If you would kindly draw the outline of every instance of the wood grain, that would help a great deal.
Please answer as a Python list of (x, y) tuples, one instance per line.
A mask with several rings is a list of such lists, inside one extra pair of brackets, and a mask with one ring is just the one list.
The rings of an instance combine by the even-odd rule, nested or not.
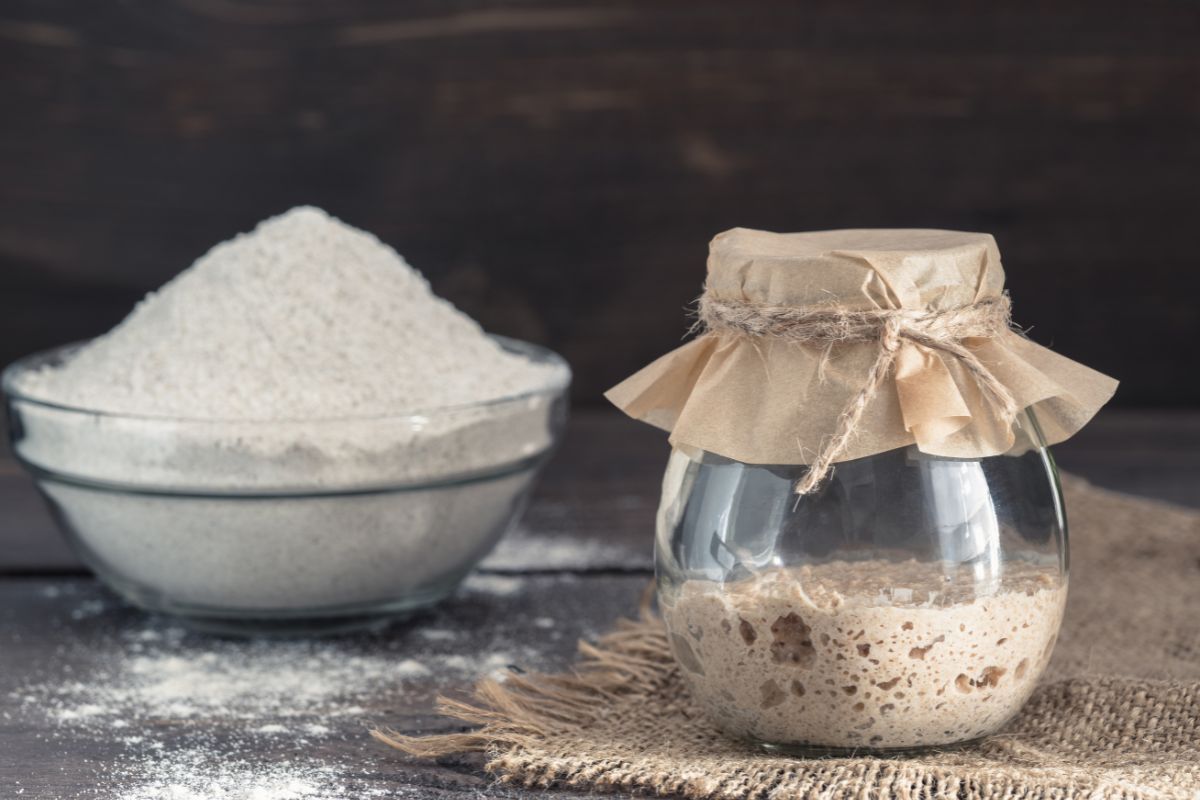
[(1200, 17), (1188, 0), (1033, 3), (843, 2), (536, 3), (513, 0), (290, 2), (215, 0), (80, 4), (17, 0), (0, 12), (0, 172), (0, 362), (44, 346), (98, 334), (121, 318), (135, 300), (224, 238), (296, 203), (314, 202), (393, 243), (430, 277), (436, 289), (498, 332), (548, 343), (573, 361), (578, 402), (598, 405), (600, 390), (677, 343), (684, 330), (683, 307), (700, 291), (707, 240), (734, 225), (790, 230), (867, 226), (929, 226), (993, 231), (1001, 242), (1019, 320), (1039, 340), (1124, 380), (1117, 404), (1194, 406), (1200, 402), (1200, 377), (1175, 345), (1200, 336), (1192, 219), (1200, 205)]

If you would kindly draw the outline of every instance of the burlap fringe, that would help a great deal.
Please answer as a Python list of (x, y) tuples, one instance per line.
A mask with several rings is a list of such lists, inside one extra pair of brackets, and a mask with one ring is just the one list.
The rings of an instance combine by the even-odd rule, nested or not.
[(428, 759), (469, 752), (495, 753), (512, 748), (527, 749), (537, 741), (546, 741), (559, 731), (587, 726), (617, 696), (651, 692), (664, 677), (663, 664), (674, 660), (657, 616), (644, 603), (639, 620), (620, 619), (616, 628), (593, 644), (579, 642), (580, 660), (570, 674), (548, 674), (510, 675), (502, 682), (489, 678), (481, 680), (475, 688), (473, 703), (440, 696), (436, 702), (439, 713), (477, 727), (475, 731), (422, 737), (407, 736), (392, 729), (375, 729), (370, 732), (375, 739), (411, 755)]

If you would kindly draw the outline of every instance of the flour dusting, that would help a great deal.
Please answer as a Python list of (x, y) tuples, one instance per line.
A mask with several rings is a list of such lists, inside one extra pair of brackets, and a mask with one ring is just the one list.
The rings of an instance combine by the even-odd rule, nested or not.
[(39, 710), (65, 726), (102, 729), (159, 719), (180, 721), (219, 718), (226, 722), (243, 721), (244, 728), (254, 730), (288, 721), (289, 730), (328, 731), (318, 720), (361, 717), (367, 700), (402, 692), (411, 681), (461, 681), (492, 672), (515, 659), (509, 652), (460, 655), (414, 654), (358, 649), (330, 641), (212, 641), (201, 651), (182, 647), (188, 634), (179, 627), (133, 631), (122, 637), (121, 650), (95, 666), (85, 678), (32, 684), (14, 693), (26, 708)]
[[(4, 716), (52, 721), (54, 737), (68, 743), (82, 738), (97, 739), (117, 748), (111, 759), (97, 764), (100, 778), (114, 800), (346, 800), (421, 797), (421, 789), (396, 787), (375, 769), (377, 758), (365, 744), (370, 726), (391, 721), (374, 717), (378, 710), (410, 703), (414, 693), (427, 697), (443, 690), (461, 690), (483, 675), (504, 678), (513, 663), (537, 668), (542, 656), (531, 648), (512, 648), (508, 635), (476, 642), (469, 653), (446, 652), (462, 637), (424, 636), (416, 628), (407, 636), (342, 640), (225, 640), (199, 636), (177, 626), (148, 620), (145, 624), (111, 633), (78, 646), (85, 655), (64, 656), (64, 663), (86, 659), (87, 671), (55, 673), (54, 669), (11, 690), (15, 708)], [(442, 616), (428, 629), (452, 633), (453, 617)], [(44, 596), (51, 600), (76, 591), (72, 588)], [(72, 609), (64, 609), (63, 618), (78, 621)], [(100, 601), (84, 597), (75, 607)], [(90, 789), (70, 796), (91, 797)]]
[(251, 762), (206, 748), (196, 748), (163, 754), (151, 754), (131, 760), (122, 766), (122, 780), (134, 779), (135, 784), (119, 791), (115, 800), (349, 800), (353, 798), (380, 798), (394, 794), (383, 787), (349, 786), (344, 776), (334, 767), (314, 759), (294, 757), (271, 762)]
[(535, 534), (519, 529), (503, 539), (492, 553), (481, 565), (484, 569), (501, 571), (556, 570), (573, 570), (584, 571), (606, 569), (628, 569), (632, 565), (638, 568), (653, 567), (650, 547), (641, 552), (634, 552), (618, 543), (611, 543), (593, 538), (585, 538), (571, 532), (556, 534)]

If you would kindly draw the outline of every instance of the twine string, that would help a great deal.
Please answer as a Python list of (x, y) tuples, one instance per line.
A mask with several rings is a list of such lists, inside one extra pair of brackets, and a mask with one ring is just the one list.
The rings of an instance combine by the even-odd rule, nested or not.
[(834, 431), (825, 441), (804, 477), (797, 484), (794, 491), (801, 496), (811, 493), (830, 473), (834, 463), (845, 453), (869, 405), (890, 372), (902, 346), (908, 341), (958, 360), (977, 384), (983, 397), (1003, 424), (1011, 425), (1021, 410), (1011, 392), (962, 341), (971, 338), (993, 338), (1011, 326), (1011, 301), (1006, 294), (962, 306), (933, 311), (905, 309), (850, 310), (833, 307), (776, 306), (717, 298), (707, 293), (700, 298), (698, 324), (705, 332), (777, 339), (790, 342), (822, 345), (827, 357), (835, 345), (876, 341), (880, 350), (863, 385), (840, 413)]

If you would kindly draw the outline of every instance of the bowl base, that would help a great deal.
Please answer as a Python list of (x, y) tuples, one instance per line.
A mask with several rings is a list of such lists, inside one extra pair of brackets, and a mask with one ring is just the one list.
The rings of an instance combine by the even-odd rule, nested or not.
[(203, 633), (235, 637), (302, 637), (329, 636), (376, 631), (409, 617), (442, 601), (454, 592), (466, 575), (456, 575), (434, 586), (391, 600), (303, 609), (246, 609), (219, 607), (182, 602), (132, 584), (93, 565), (97, 577), (126, 601), (145, 611), (171, 615), (184, 627)]
[(234, 638), (303, 638), (337, 636), (360, 633), (376, 633), (395, 623), (412, 617), (420, 609), (415, 608), (391, 613), (378, 613), (349, 616), (302, 618), (238, 618), (184, 615), (175, 612), (175, 618), (183, 627), (201, 633)]

